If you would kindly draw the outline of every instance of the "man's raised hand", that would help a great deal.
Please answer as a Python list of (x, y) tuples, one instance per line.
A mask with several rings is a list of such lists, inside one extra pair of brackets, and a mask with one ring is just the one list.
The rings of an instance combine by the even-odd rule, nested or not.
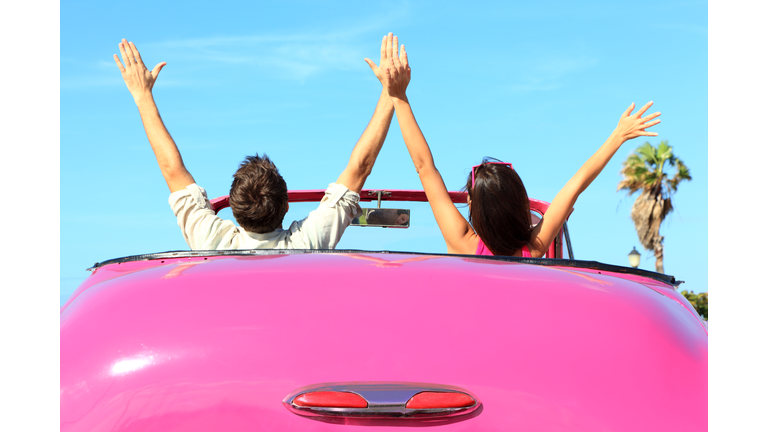
[(120, 71), (128, 89), (137, 103), (142, 98), (147, 96), (151, 97), (151, 92), (160, 70), (167, 64), (164, 61), (156, 65), (151, 71), (147, 69), (142, 60), (139, 51), (132, 42), (128, 42), (124, 39), (120, 42), (119, 47), (122, 56), (123, 64), (120, 60), (117, 55), (113, 55), (115, 61)]
[(390, 32), (389, 34), (384, 36), (381, 43), (380, 58), (380, 62), (378, 67), (370, 58), (365, 58), (364, 61), (369, 65), (371, 69), (382, 84), (382, 86), (386, 86), (386, 70), (391, 52), (391, 50), (386, 47), (391, 47), (393, 38), (393, 34)]

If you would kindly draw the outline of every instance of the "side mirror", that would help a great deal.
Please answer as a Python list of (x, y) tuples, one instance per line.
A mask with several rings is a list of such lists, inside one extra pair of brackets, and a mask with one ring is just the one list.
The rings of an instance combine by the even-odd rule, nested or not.
[(363, 213), (360, 217), (353, 219), (350, 225), (354, 226), (396, 228), (408, 228), (410, 224), (410, 209), (402, 209), (362, 208)]

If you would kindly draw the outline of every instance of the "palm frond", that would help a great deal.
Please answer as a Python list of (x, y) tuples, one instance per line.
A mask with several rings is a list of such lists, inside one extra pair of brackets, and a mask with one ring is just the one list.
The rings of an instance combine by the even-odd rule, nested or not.
[(656, 165), (656, 150), (649, 142), (645, 142), (645, 143), (638, 147), (635, 152), (645, 163), (650, 163), (652, 167)]
[[(674, 155), (672, 146), (664, 139), (655, 147), (648, 142), (641, 144), (624, 162), (620, 172), (622, 179), (618, 184), (617, 191), (626, 190), (629, 196), (636, 192), (641, 191), (640, 195), (634, 202), (631, 213), (632, 219), (642, 246), (648, 250), (652, 250), (660, 245), (663, 238), (659, 231), (661, 224), (667, 215), (673, 211), (672, 197), (681, 181), (691, 179), (690, 171), (684, 163)], [(667, 172), (666, 168), (675, 169), (675, 174), (670, 178), (671, 173)]]
[(677, 159), (676, 162), (677, 174), (676, 176), (681, 178), (683, 180), (692, 180), (689, 168), (679, 159)]
[(656, 150), (656, 158), (659, 165), (663, 166), (664, 161), (668, 160), (674, 157), (672, 151), (672, 147), (668, 145), (668, 141), (661, 141)]
[(672, 192), (676, 192), (679, 184), (682, 180), (692, 180), (689, 169), (679, 158), (675, 158), (675, 166), (677, 171), (674, 177), (668, 182), (672, 190)]

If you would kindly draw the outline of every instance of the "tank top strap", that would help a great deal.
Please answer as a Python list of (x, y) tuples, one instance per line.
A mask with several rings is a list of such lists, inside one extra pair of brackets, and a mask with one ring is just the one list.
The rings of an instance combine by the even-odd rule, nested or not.
[(492, 256), (493, 254), (485, 245), (483, 241), (478, 237), (479, 242), (478, 243), (478, 247), (475, 253), (475, 255), (490, 255)]

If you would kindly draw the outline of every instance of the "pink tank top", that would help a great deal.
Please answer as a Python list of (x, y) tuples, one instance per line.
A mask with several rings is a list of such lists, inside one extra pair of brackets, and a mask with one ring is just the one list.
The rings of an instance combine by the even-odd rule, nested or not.
[[(481, 239), (479, 239), (478, 247), (475, 254), (478, 255), (488, 255), (492, 256), (493, 254), (485, 245)], [(525, 244), (522, 248), (522, 257), (532, 257), (529, 250)]]

